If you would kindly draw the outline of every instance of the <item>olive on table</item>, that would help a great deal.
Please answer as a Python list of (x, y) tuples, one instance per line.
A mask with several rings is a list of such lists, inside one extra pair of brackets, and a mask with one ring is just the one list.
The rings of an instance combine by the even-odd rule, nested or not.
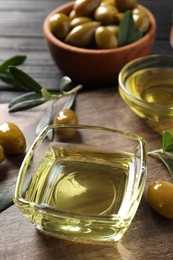
[(0, 163), (4, 161), (5, 158), (4, 151), (3, 147), (0, 145)]
[(172, 183), (160, 180), (156, 180), (158, 181), (155, 181), (149, 186), (148, 191), (148, 201), (152, 208), (158, 213), (163, 216), (168, 218), (173, 219), (173, 185)]
[(95, 10), (99, 5), (101, 1), (102, 0), (76, 0), (74, 4), (73, 10), (75, 11), (76, 16), (91, 16)]
[(117, 19), (118, 9), (114, 6), (108, 5), (104, 5), (106, 6), (99, 6), (95, 11), (94, 17), (96, 21), (102, 22), (100, 23), (103, 25), (113, 24), (115, 23), (119, 20)]
[(68, 16), (62, 13), (57, 13), (52, 16), (51, 16), (50, 20), (50, 24), (49, 24), (51, 32), (59, 39), (64, 39), (68, 33), (70, 29), (70, 20)]
[(144, 9), (140, 6), (137, 6), (134, 10), (133, 8), (132, 15), (137, 29), (143, 33), (147, 32), (150, 26), (150, 21), (148, 16)]
[(4, 151), (5, 154), (14, 155), (20, 154), (24, 152), (26, 148), (26, 141), (24, 136), (22, 132), (17, 125), (11, 122), (6, 122), (1, 124), (0, 125), (0, 145), (3, 147)]
[(137, 6), (138, 2), (137, 0), (116, 0), (116, 6), (120, 12), (124, 12), (128, 10), (133, 9)]
[(101, 24), (98, 22), (93, 22), (95, 21), (91, 22), (90, 22), (79, 25), (73, 28), (69, 33), (65, 39), (65, 42), (68, 44), (78, 47), (86, 47), (90, 44), (91, 44), (94, 38), (95, 29)]
[[(69, 109), (64, 109), (60, 111), (55, 115), (53, 124), (56, 125), (74, 125), (78, 124), (78, 118), (76, 114), (73, 110)], [(60, 138), (64, 139), (72, 137), (76, 132), (76, 129), (70, 128), (66, 129), (56, 129), (56, 133)]]
[(101, 49), (107, 49), (116, 48), (118, 45), (118, 41), (116, 36), (114, 32), (110, 30), (107, 26), (101, 26), (97, 28), (95, 32), (95, 40), (98, 48)]

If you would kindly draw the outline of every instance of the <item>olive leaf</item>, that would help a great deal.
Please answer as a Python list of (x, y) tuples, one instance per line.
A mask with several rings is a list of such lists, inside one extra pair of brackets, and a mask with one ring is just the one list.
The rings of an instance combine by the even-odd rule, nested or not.
[(69, 86), (72, 82), (70, 78), (66, 76), (64, 76), (60, 81), (59, 85), (59, 89), (61, 93)]
[(10, 66), (16, 66), (20, 65), (26, 60), (27, 56), (25, 55), (21, 56), (15, 56), (9, 59), (8, 59), (1, 64), (0, 67), (0, 73), (4, 73), (9, 67)]
[(118, 40), (118, 45), (119, 47), (122, 46), (129, 44), (136, 41), (142, 37), (142, 32), (136, 30), (135, 23), (133, 19), (132, 13), (129, 9), (128, 11), (126, 11), (120, 23), (119, 29)]
[(2, 73), (4, 74), (0, 73), (0, 79), (4, 82), (15, 87), (19, 88), (20, 86), (18, 82), (8, 73)]
[(9, 112), (15, 112), (24, 110), (29, 109), (42, 104), (46, 102), (44, 98), (43, 97), (39, 97), (41, 98), (38, 98), (30, 100), (21, 101), (21, 102), (15, 104), (9, 108)]
[(161, 160), (167, 168), (173, 178), (173, 144), (172, 137), (171, 133), (167, 130), (164, 130), (162, 134), (162, 147), (159, 149), (148, 152), (148, 155), (151, 156), (152, 156)]
[[(173, 161), (171, 159), (167, 158), (165, 158), (163, 153), (156, 152), (155, 151), (152, 155), (156, 158), (160, 159), (167, 168), (171, 176), (173, 177)], [(150, 154), (151, 156), (151, 153)]]
[(15, 56), (10, 59), (6, 60), (3, 64), (0, 65), (0, 79), (5, 82), (16, 87), (24, 89), (28, 91), (29, 90), (30, 92), (22, 95), (12, 100), (9, 105), (9, 112), (13, 112), (20, 111), (34, 107), (39, 105), (50, 100), (57, 100), (63, 96), (70, 95), (74, 93), (76, 93), (84, 86), (80, 85), (79, 85), (73, 88), (70, 88), (70, 90), (66, 90), (66, 89), (72, 82), (70, 78), (66, 76), (62, 78), (60, 82), (59, 91), (56, 93), (50, 93), (47, 89), (43, 87), (29, 75), (21, 70), (15, 67), (21, 64), (25, 61), (26, 57), (27, 56)]
[(13, 184), (7, 188), (4, 192), (0, 194), (0, 212), (4, 211), (6, 209), (12, 205), (13, 205), (13, 200), (15, 189), (15, 184)]
[[(10, 207), (10, 206), (14, 204), (14, 201), (13, 200), (15, 191), (16, 183), (14, 183), (11, 185), (5, 190), (0, 194), (0, 212), (4, 211), (5, 210)], [(23, 190), (22, 195), (24, 194), (31, 180), (31, 177), (28, 173), (25, 177), (25, 179), (23, 185)]]
[(71, 94), (69, 98), (65, 103), (62, 109), (68, 109), (72, 108), (72, 107), (74, 104), (75, 99), (77, 94), (77, 92), (76, 92), (72, 94)]
[(162, 135), (162, 145), (163, 151), (166, 151), (169, 146), (171, 145), (172, 141), (172, 137), (169, 131), (165, 130)]
[(53, 110), (53, 106), (54, 102), (50, 101), (52, 103), (49, 103), (49, 104), (43, 114), (43, 115), (40, 120), (37, 126), (35, 131), (36, 135), (37, 136), (46, 126), (50, 124)]
[(21, 86), (22, 86), (27, 89), (28, 89), (37, 93), (41, 93), (42, 87), (42, 86), (27, 74), (21, 70), (15, 67), (11, 66), (10, 65), (9, 70), (10, 72), (14, 78), (20, 85)]
[(10, 108), (19, 103), (24, 101), (33, 100), (43, 97), (39, 94), (34, 92), (29, 92), (24, 94), (23, 94), (13, 99), (12, 100), (9, 104), (8, 107), (9, 105), (9, 109)]

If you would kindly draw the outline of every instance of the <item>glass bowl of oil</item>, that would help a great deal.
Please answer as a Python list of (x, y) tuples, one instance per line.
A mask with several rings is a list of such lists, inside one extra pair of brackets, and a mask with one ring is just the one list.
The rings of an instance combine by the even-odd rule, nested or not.
[(152, 127), (159, 132), (161, 132), (166, 129), (173, 130), (173, 56), (169, 55), (150, 55), (140, 58), (136, 59), (124, 66), (119, 75), (119, 90), (120, 94), (123, 99), (137, 115), (145, 119), (148, 124)]
[(34, 224), (37, 229), (46, 234), (77, 241), (94, 242), (111, 242), (118, 241), (123, 235), (128, 228), (137, 210), (144, 189), (147, 172), (146, 167), (146, 144), (142, 137), (136, 135), (98, 126), (80, 125), (72, 125), (66, 126), (58, 125), (56, 126), (47, 126), (36, 139), (26, 155), (20, 169), (16, 186), (14, 201), (21, 210), (24, 215)]

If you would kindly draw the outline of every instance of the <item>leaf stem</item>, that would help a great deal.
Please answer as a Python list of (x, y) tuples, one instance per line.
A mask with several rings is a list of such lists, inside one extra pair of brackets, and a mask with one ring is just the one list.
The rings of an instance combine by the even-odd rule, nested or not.
[(163, 153), (163, 149), (158, 149), (150, 151), (146, 154), (151, 155), (158, 153)]

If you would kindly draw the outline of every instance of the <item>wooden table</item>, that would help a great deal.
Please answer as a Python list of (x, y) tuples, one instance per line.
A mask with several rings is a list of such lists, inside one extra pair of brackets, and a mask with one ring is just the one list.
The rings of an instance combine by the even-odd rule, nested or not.
[[(21, 213), (15, 205), (0, 214), (0, 259), (14, 259), (18, 260), (23, 259), (52, 259), (65, 260), (69, 259), (76, 260), (90, 259), (94, 260), (99, 259), (128, 259), (132, 260), (153, 259), (173, 259), (173, 221), (162, 217), (152, 211), (148, 204), (146, 195), (148, 186), (151, 182), (157, 179), (172, 180), (167, 171), (160, 162), (150, 158), (148, 160), (148, 175), (145, 189), (143, 197), (136, 215), (129, 229), (121, 241), (111, 245), (97, 245), (76, 243), (46, 236), (43, 235), (36, 231), (34, 227)], [(28, 58), (22, 68), (23, 69), (50, 90), (55, 90), (62, 75), (51, 59), (45, 43), (43, 39), (42, 26), (43, 21), (47, 14), (56, 7), (68, 1), (44, 0), (0, 0), (0, 62), (14, 55), (23, 54), (27, 54)], [(148, 146), (148, 150), (160, 147), (161, 141), (161, 136), (147, 125), (144, 121), (136, 116), (128, 107), (120, 97), (116, 85), (102, 88), (93, 89), (87, 88), (78, 95), (75, 108), (81, 124), (89, 124), (102, 125), (138, 134), (142, 136), (146, 139)], [(35, 138), (35, 128), (40, 117), (45, 107), (45, 105), (26, 111), (12, 114), (8, 113), (8, 102), (14, 97), (20, 94), (21, 92), (0, 82), (0, 123), (6, 121), (12, 121), (19, 125), (26, 137), (28, 148)], [(172, 0), (149, 0), (147, 1), (139, 1), (154, 13), (157, 20), (158, 26), (156, 41), (153, 47), (152, 53), (173, 54), (173, 51), (169, 44), (169, 34), (171, 26), (171, 14), (173, 10), (173, 4)], [(9, 157), (0, 165), (0, 193), (16, 180), (17, 175), (22, 159), (23, 158)], [(61, 100), (59, 104), (61, 106), (64, 100)]]

